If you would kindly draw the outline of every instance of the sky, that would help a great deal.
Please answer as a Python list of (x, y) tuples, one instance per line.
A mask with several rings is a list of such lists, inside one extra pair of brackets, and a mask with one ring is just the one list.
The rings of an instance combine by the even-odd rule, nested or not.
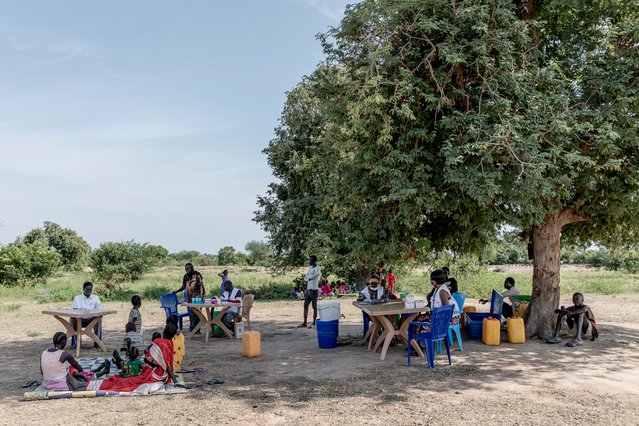
[(262, 151), (273, 137), (287, 93), (325, 57), (315, 36), (340, 22), (346, 5), (355, 0), (191, 0), (183, 2), (156, 0), (90, 2), (83, 0), (17, 2), (0, 0), (0, 244), (7, 244), (48, 220), (76, 231), (94, 248), (103, 242), (132, 240), (162, 245), (170, 251), (195, 250), (212, 254), (228, 244), (241, 251), (249, 240), (266, 240), (266, 235), (253, 220), (258, 194), (264, 194), (273, 178)]

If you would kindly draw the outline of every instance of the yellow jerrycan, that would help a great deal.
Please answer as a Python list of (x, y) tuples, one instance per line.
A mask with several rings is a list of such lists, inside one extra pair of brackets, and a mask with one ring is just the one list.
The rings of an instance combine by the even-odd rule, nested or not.
[(261, 356), (261, 336), (260, 332), (256, 331), (244, 331), (242, 335), (242, 352), (243, 356), (248, 357), (256, 357)]
[(487, 345), (496, 346), (500, 345), (500, 321), (496, 319), (484, 318), (482, 326), (482, 342)]
[(507, 331), (508, 341), (511, 343), (525, 343), (525, 331), (523, 318), (516, 317), (512, 317), (507, 319)]

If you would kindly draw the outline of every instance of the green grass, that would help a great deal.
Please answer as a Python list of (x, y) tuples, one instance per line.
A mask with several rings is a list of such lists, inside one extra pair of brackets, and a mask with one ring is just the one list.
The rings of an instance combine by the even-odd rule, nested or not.
[[(5, 311), (16, 311), (23, 305), (17, 301), (33, 300), (42, 303), (66, 302), (70, 303), (73, 297), (81, 292), (83, 282), (92, 279), (91, 274), (82, 272), (62, 274), (49, 280), (45, 283), (32, 286), (0, 287), (0, 298), (5, 302), (0, 308)], [(561, 275), (561, 289), (564, 294), (578, 291), (594, 294), (602, 294), (639, 293), (639, 275), (591, 268), (565, 268)], [(139, 294), (145, 300), (158, 299), (160, 295), (179, 289), (184, 271), (180, 266), (171, 266), (157, 269), (139, 281), (123, 283), (117, 293), (105, 294), (104, 287), (100, 282), (95, 284), (95, 291), (105, 301), (128, 301), (133, 294)], [(236, 286), (246, 292), (254, 293), (258, 299), (288, 299), (293, 285), (293, 279), (299, 275), (300, 271), (274, 276), (264, 269), (247, 267), (238, 267), (230, 269), (230, 277)], [(522, 272), (520, 267), (509, 271), (506, 266), (505, 270), (493, 271), (481, 270), (475, 273), (464, 275), (453, 274), (458, 281), (460, 290), (472, 298), (489, 297), (492, 288), (499, 290), (503, 289), (503, 281), (508, 276), (514, 277), (523, 294), (530, 294), (532, 286), (532, 273)], [(429, 293), (429, 279), (427, 273), (413, 271), (397, 276), (397, 287), (400, 292), (422, 295)], [(205, 267), (200, 269), (204, 277), (205, 286), (209, 295), (220, 295), (220, 280), (217, 274), (219, 268)], [(330, 282), (336, 277), (328, 277)]]
[(42, 335), (42, 333), (38, 331), (28, 331), (27, 334), (28, 337), (37, 337)]
[(2, 306), (2, 310), (4, 310), (10, 312), (19, 310), (23, 305), (22, 303), (11, 303), (9, 304), (3, 304)]
[[(626, 293), (639, 293), (639, 275), (613, 271), (585, 268), (578, 269), (567, 269), (561, 273), (561, 290), (564, 294), (577, 292), (608, 295)], [(503, 283), (506, 277), (512, 276), (523, 294), (530, 294), (532, 290), (532, 273), (500, 271), (482, 271), (482, 272), (467, 276), (455, 276), (459, 283), (459, 290), (466, 293), (471, 298), (489, 297), (493, 288), (503, 292)], [(419, 275), (416, 274), (398, 278), (398, 291), (423, 295), (429, 292), (429, 278), (425, 275)]]

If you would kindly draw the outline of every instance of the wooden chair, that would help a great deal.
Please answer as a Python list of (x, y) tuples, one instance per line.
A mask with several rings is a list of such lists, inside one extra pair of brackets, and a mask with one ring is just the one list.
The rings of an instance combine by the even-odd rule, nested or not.
[(250, 331), (251, 327), (250, 316), (250, 312), (253, 305), (254, 297), (256, 297), (252, 294), (245, 294), (242, 299), (242, 303), (240, 307), (239, 314), (234, 320), (234, 322), (239, 322), (246, 319), (248, 331)]

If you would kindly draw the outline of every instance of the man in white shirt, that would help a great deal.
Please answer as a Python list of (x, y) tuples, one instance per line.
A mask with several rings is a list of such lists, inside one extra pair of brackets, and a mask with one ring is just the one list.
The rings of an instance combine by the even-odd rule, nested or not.
[[(90, 310), (101, 309), (102, 307), (99, 297), (93, 294), (92, 295), (93, 284), (87, 281), (83, 285), (83, 293), (74, 297), (72, 304), (72, 309), (85, 310)], [(86, 327), (95, 318), (91, 317), (82, 317), (82, 328)], [(97, 336), (101, 336), (101, 331), (102, 325), (100, 320), (94, 327), (94, 332)], [(74, 329), (77, 329), (77, 318), (71, 318), (71, 323)], [(94, 343), (94, 347), (99, 347), (97, 343)]]
[(227, 279), (224, 283), (224, 291), (222, 297), (222, 301), (226, 302), (237, 303), (238, 307), (232, 307), (226, 312), (222, 318), (222, 321), (225, 325), (228, 328), (234, 333), (234, 329), (233, 325), (234, 320), (238, 315), (238, 308), (241, 304), (242, 300), (242, 293), (240, 289), (234, 287), (232, 281)]
[[(318, 283), (321, 276), (321, 269), (319, 265), (317, 265), (317, 256), (311, 255), (309, 258), (309, 262), (310, 266), (304, 278), (307, 283), (307, 287), (305, 292), (304, 311), (304, 322), (297, 327), (299, 328), (306, 328), (304, 327), (312, 328), (315, 324), (317, 316)], [(312, 304), (313, 310), (313, 321), (311, 325), (307, 325), (307, 321), (309, 304)]]

